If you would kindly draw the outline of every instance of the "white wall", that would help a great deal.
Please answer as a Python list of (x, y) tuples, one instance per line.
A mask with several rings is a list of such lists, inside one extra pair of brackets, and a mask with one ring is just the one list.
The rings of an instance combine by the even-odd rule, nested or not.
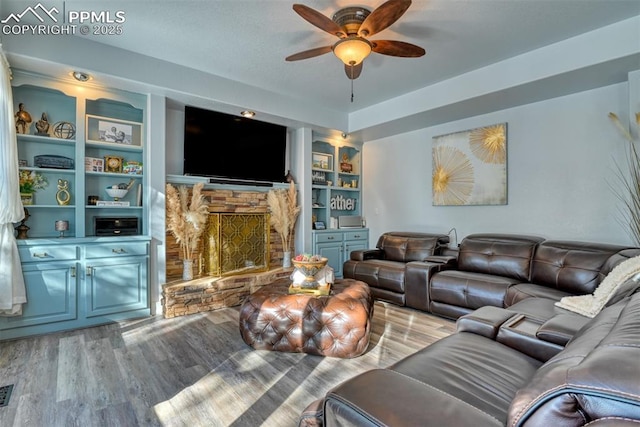
[[(632, 238), (618, 221), (620, 205), (610, 186), (615, 180), (615, 159), (624, 165), (625, 142), (607, 117), (610, 110), (623, 118), (629, 117), (628, 84), (624, 83), (465, 119), (365, 143), (363, 149), (363, 207), (372, 246), (383, 231), (403, 231), (446, 232), (456, 227), (459, 243), (465, 235), (482, 232), (533, 234), (546, 238), (632, 244)], [(431, 190), (431, 151), (432, 137), (507, 121), (508, 144), (507, 148), (508, 204), (500, 206), (432, 206)]]

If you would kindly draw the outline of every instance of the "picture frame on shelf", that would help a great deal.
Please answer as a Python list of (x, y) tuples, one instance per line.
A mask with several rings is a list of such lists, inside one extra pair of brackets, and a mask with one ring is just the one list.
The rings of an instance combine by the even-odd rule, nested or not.
[(313, 152), (312, 155), (312, 168), (324, 170), (329, 171), (333, 171), (333, 155), (329, 154)]
[(104, 172), (104, 158), (85, 157), (85, 171), (90, 172)]
[(124, 161), (123, 157), (114, 155), (108, 155), (104, 157), (104, 172), (119, 173), (123, 173), (123, 161)]
[(321, 171), (314, 171), (312, 174), (312, 184), (319, 185), (326, 185), (326, 181), (327, 182), (325, 173)]
[(143, 137), (142, 139), (143, 128), (142, 123), (115, 119), (86, 114), (86, 141), (92, 143), (127, 145), (137, 147), (142, 147)]

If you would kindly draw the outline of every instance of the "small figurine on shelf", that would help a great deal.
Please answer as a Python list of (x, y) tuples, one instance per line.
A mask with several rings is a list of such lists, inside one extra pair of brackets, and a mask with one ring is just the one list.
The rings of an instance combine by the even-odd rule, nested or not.
[(30, 228), (24, 223), (29, 219), (30, 215), (28, 209), (24, 208), (24, 217), (21, 221), (19, 225), (14, 229), (18, 232), (17, 233), (16, 239), (27, 239), (28, 237), (27, 233)]
[(58, 179), (56, 198), (58, 205), (64, 206), (69, 204), (71, 199), (69, 191), (69, 181), (62, 179)]
[(349, 157), (347, 153), (343, 153), (342, 158), (340, 165), (341, 172), (348, 173), (352, 173), (353, 169), (353, 166), (350, 161)]
[(36, 129), (37, 130), (36, 135), (41, 136), (50, 136), (49, 133), (50, 125), (47, 117), (46, 112), (43, 112), (40, 120), (37, 121), (35, 125)]
[(290, 170), (288, 170), (286, 175), (285, 177), (285, 181), (288, 183), (290, 183), (294, 181), (293, 175), (292, 175)]
[(16, 121), (16, 132), (19, 134), (27, 134), (30, 126), (32, 122), (32, 118), (30, 114), (24, 109), (24, 104), (20, 102), (19, 107), (19, 111), (17, 111), (15, 115)]

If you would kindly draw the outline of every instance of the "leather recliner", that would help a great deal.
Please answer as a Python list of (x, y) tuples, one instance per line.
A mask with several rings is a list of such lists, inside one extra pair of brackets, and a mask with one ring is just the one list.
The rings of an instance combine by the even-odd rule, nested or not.
[(372, 291), (374, 298), (399, 305), (426, 310), (428, 302), (427, 287), (429, 280), (429, 274), (440, 269), (442, 265), (451, 260), (455, 260), (455, 256), (448, 257), (443, 255), (449, 241), (448, 235), (411, 232), (386, 232), (380, 236), (375, 249), (351, 251), (350, 258), (343, 264), (343, 277), (362, 281), (368, 284)]

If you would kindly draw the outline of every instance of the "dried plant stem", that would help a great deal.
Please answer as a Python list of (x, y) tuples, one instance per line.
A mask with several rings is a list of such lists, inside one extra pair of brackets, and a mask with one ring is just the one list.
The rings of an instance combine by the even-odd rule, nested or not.
[(291, 181), (288, 190), (280, 189), (270, 190), (267, 196), (267, 201), (271, 212), (270, 219), (271, 224), (282, 240), (283, 248), (285, 252), (291, 250), (291, 240), (293, 236), (296, 221), (301, 209), (297, 204), (297, 191), (295, 188), (295, 183)]
[(623, 135), (628, 141), (633, 141), (633, 139), (628, 129), (625, 128), (621, 122), (616, 114), (612, 112), (611, 111), (608, 115), (614, 124)]
[(183, 260), (192, 260), (195, 252), (198, 248), (199, 244), (199, 240), (204, 230), (208, 216), (208, 205), (202, 193), (203, 183), (198, 183), (193, 186), (190, 200), (187, 186), (181, 186), (177, 189), (170, 184), (166, 185), (167, 203), (167, 226), (180, 245)]

